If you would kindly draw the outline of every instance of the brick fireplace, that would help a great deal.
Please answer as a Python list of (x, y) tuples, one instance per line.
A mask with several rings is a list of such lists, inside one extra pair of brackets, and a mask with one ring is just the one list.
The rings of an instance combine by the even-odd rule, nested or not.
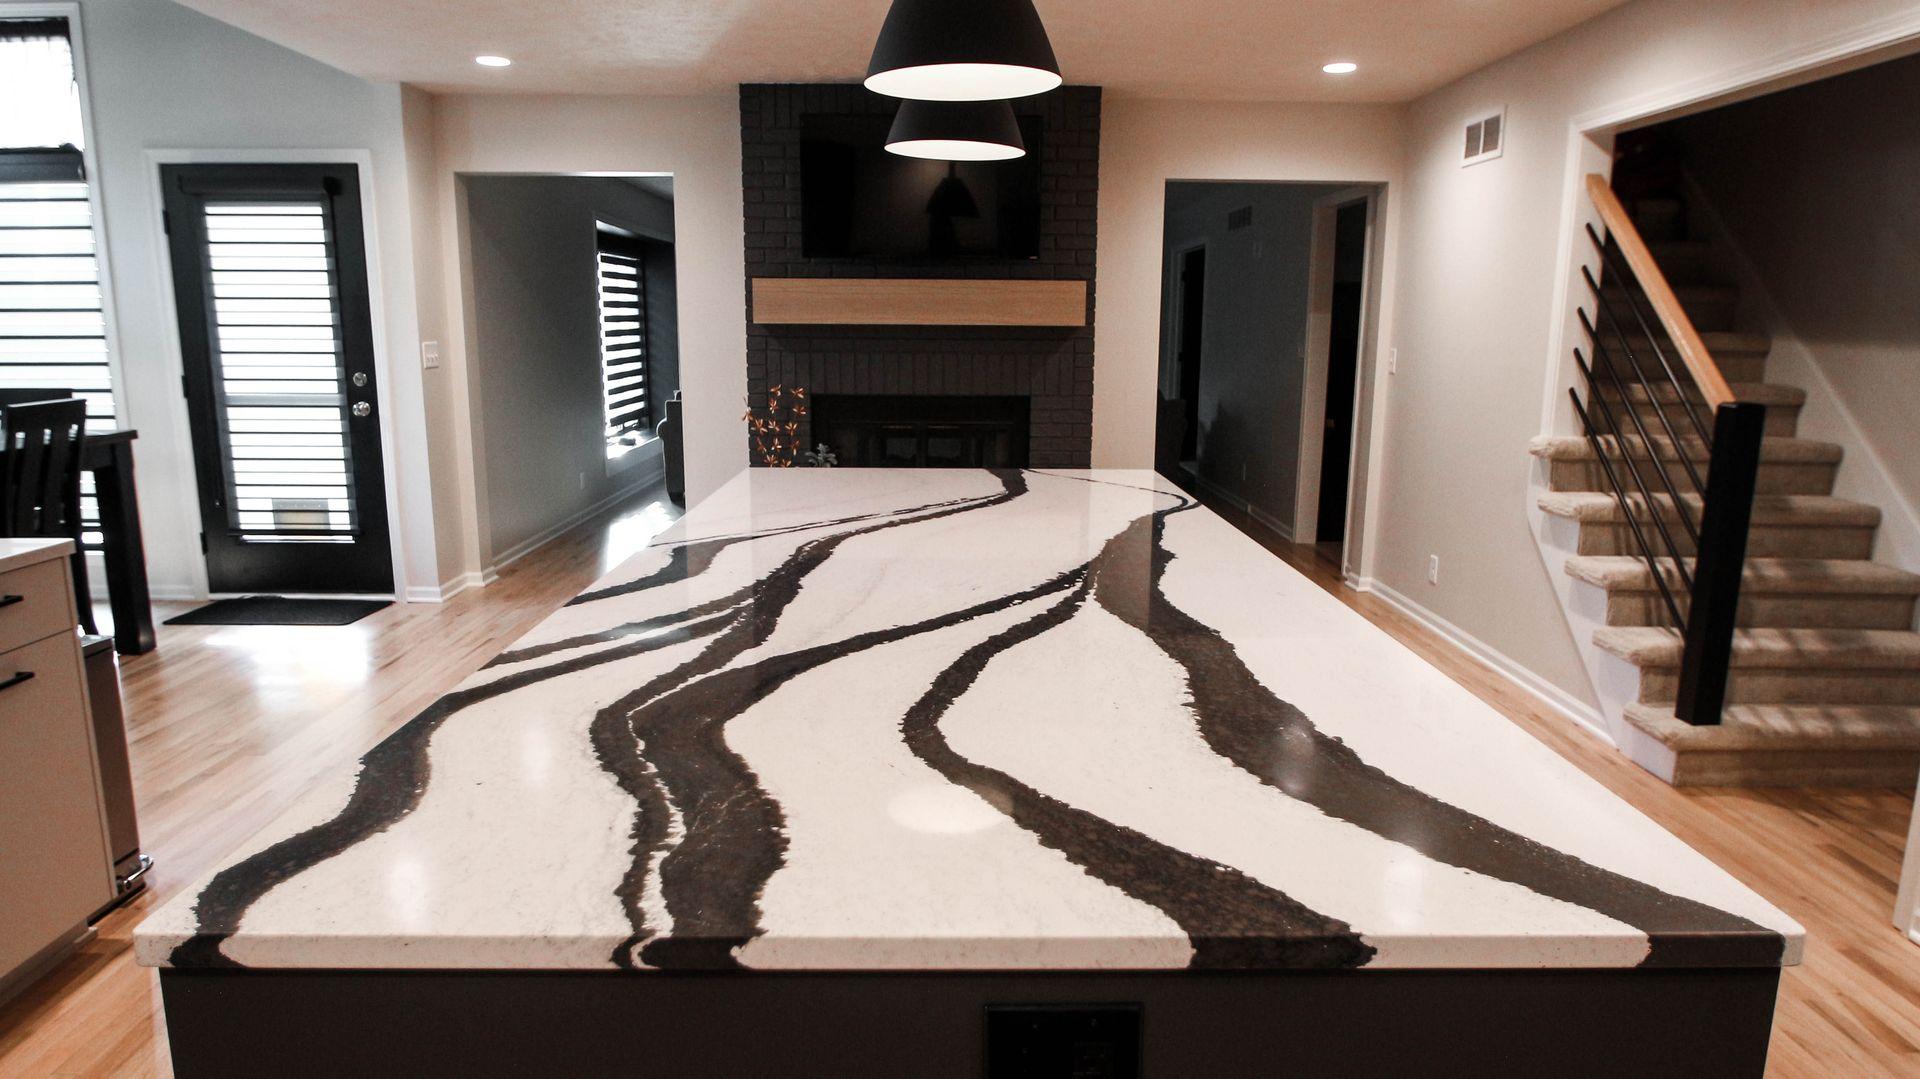
[[(802, 257), (800, 145), (802, 118), (810, 113), (891, 115), (896, 103), (855, 85), (745, 85), (741, 87), (746, 284), (757, 278), (966, 278), (1079, 280), (1087, 282), (1087, 324), (1073, 328), (747, 324), (749, 399), (762, 402), (769, 386), (804, 387), (817, 402), (833, 397), (860, 401), (865, 414), (878, 415), (888, 396), (941, 399), (896, 410), (895, 423), (1005, 422), (1004, 398), (1022, 402), (1025, 462), (1037, 467), (1086, 467), (1090, 462), (1093, 367), (1092, 299), (1096, 250), (1100, 90), (1092, 87), (1069, 87), (1014, 103), (1019, 113), (1039, 117), (1043, 126), (1039, 258), (1028, 260), (977, 260), (944, 262)], [(809, 447), (820, 440), (809, 429), (801, 434)], [(935, 451), (928, 464), (949, 460)]]

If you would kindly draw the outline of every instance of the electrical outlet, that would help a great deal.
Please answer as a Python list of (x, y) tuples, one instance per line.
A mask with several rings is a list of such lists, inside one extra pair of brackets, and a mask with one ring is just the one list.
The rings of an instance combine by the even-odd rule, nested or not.
[(586, 491), (586, 486), (587, 476), (586, 472), (582, 471), (578, 473), (578, 486), (580, 491)]
[(1427, 578), (1430, 585), (1438, 585), (1440, 567), (1440, 560), (1437, 554), (1430, 555), (1427, 571)]
[(440, 365), (441, 360), (440, 343), (436, 341), (422, 341), (421, 346), (422, 369), (437, 369)]
[(1397, 374), (1398, 364), (1398, 351), (1396, 347), (1389, 350), (1389, 359), (1388, 368), (1389, 374)]

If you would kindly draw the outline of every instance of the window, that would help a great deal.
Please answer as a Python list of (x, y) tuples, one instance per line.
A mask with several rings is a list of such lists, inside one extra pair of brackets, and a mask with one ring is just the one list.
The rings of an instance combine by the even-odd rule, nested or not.
[(94, 230), (82, 154), (83, 134), (71, 48), (65, 19), (0, 19), (0, 99), (9, 105), (0, 111), (0, 387), (69, 389), (87, 400), (90, 430), (116, 427)]
[(620, 457), (646, 440), (651, 429), (651, 396), (649, 388), (644, 253), (640, 240), (601, 224), (597, 232), (598, 287), (605, 436), (608, 458)]

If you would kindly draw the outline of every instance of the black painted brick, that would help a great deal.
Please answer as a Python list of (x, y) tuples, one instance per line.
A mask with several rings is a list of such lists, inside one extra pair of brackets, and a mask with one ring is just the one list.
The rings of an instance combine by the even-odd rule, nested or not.
[[(1016, 103), (1016, 110), (1043, 116), (1041, 244), (1038, 260), (932, 264), (854, 259), (804, 260), (799, 225), (799, 117), (809, 112), (890, 114), (896, 103), (851, 84), (741, 85), (746, 277), (927, 277), (1086, 280), (1091, 311), (1096, 247), (1100, 92), (1096, 87), (1069, 87)], [(1090, 463), (1093, 371), (1093, 329), (1000, 328), (759, 326), (749, 322), (747, 365), (750, 398), (758, 402), (770, 385), (805, 386), (812, 394), (1010, 394), (1030, 397), (1030, 461), (1037, 467), (1085, 467)]]

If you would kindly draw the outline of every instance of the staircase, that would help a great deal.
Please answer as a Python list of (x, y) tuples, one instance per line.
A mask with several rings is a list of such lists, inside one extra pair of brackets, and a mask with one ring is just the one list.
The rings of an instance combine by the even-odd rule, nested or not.
[(1680, 566), (1695, 569), (1695, 543), (1680, 515), (1700, 523), (1703, 502), (1684, 470), (1708, 477), (1708, 446), (1682, 418), (1682, 396), (1702, 408), (1701, 390), (1689, 378), (1645, 381), (1624, 370), (1627, 347), (1646, 361), (1656, 345), (1673, 354), (1672, 334), (1659, 322), (1630, 314), (1651, 304), (1645, 289), (1610, 270), (1583, 307), (1599, 323), (1598, 303), (1612, 303), (1617, 345), (1584, 342), (1595, 376), (1581, 391), (1592, 414), (1610, 408), (1616, 434), (1535, 439), (1537, 515), (1543, 555), (1563, 576), (1561, 596), (1577, 632), (1590, 639), (1584, 649), (1613, 736), (1633, 759), (1675, 785), (1912, 786), (1920, 769), (1920, 633), (1913, 632), (1920, 576), (1870, 561), (1881, 514), (1877, 507), (1832, 496), (1843, 447), (1796, 437), (1804, 390), (1766, 381), (1768, 338), (1736, 328), (1739, 292), (1716, 275), (1711, 246), (1689, 234), (1687, 204), (1676, 186), (1636, 191), (1621, 201), (1737, 401), (1767, 406), (1720, 721), (1689, 722), (1675, 716), (1686, 621), (1693, 617)]

